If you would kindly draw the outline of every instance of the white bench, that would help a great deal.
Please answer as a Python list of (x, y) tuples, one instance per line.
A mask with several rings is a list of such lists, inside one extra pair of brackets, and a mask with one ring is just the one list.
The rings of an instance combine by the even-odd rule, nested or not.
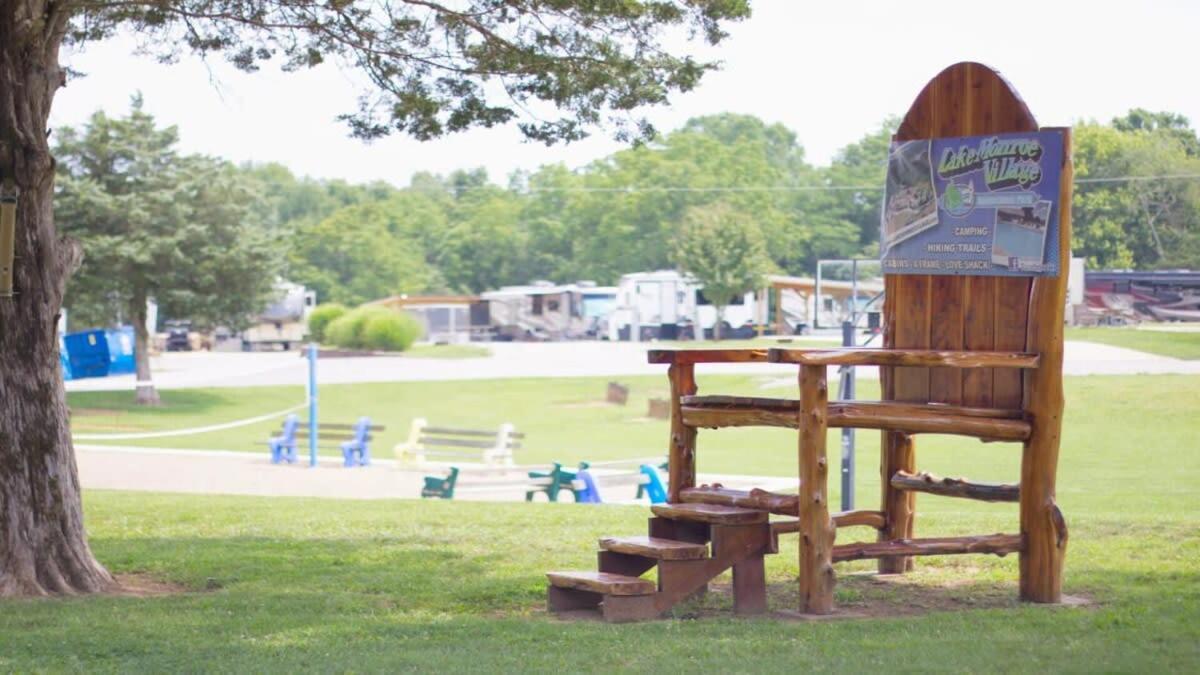
[(468, 460), (492, 467), (514, 467), (513, 450), (520, 448), (524, 434), (516, 432), (514, 426), (508, 423), (502, 424), (497, 431), (435, 427), (429, 426), (424, 418), (413, 419), (408, 439), (394, 447), (396, 456), (401, 465), (426, 465), (432, 456), (439, 463), (445, 463), (449, 460)]

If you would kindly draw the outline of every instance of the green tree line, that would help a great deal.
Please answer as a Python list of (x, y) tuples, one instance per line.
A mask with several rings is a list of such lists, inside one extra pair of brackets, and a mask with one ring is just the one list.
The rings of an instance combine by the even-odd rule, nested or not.
[[(360, 185), (298, 178), (279, 165), (242, 167), (261, 193), (262, 220), (286, 232), (288, 277), (316, 289), (323, 300), (352, 304), (397, 293), (473, 292), (540, 279), (613, 283), (623, 273), (676, 266), (673, 256), (689, 212), (716, 207), (734, 213), (764, 241), (773, 271), (810, 275), (818, 258), (876, 255), (888, 142), (896, 122), (893, 118), (836, 154), (829, 166), (813, 166), (791, 129), (746, 115), (724, 114), (692, 119), (681, 128), (645, 144), (619, 151), (575, 170), (558, 163), (512, 174), (501, 187), (482, 169), (464, 169), (446, 175), (418, 174), (403, 189), (382, 183)], [(1076, 178), (1112, 181), (1078, 183), (1074, 202), (1075, 251), (1093, 268), (1200, 268), (1200, 145), (1195, 131), (1181, 115), (1135, 110), (1108, 123), (1084, 122), (1075, 127)], [(1123, 180), (1131, 176), (1183, 176), (1153, 180)]]
[[(501, 186), (479, 167), (445, 174), (417, 173), (404, 188), (381, 182), (361, 184), (299, 177), (277, 163), (222, 168), (241, 177), (235, 208), (226, 210), (255, 232), (254, 266), (315, 289), (321, 301), (352, 305), (399, 293), (474, 292), (541, 279), (563, 282), (588, 279), (609, 285), (628, 272), (683, 266), (678, 251), (687, 249), (687, 224), (711, 209), (742, 228), (767, 254), (761, 270), (800, 275), (812, 274), (817, 258), (876, 256), (888, 141), (897, 121), (892, 118), (837, 153), (828, 167), (810, 164), (794, 131), (747, 115), (723, 114), (691, 119), (680, 129), (573, 169), (558, 163), (511, 174)], [(1138, 109), (1107, 123), (1088, 121), (1076, 125), (1074, 147), (1077, 183), (1073, 208), (1075, 254), (1085, 256), (1091, 268), (1200, 268), (1200, 139), (1184, 117)], [(115, 296), (104, 283), (74, 284), (72, 305), (86, 311)], [(268, 242), (276, 252), (266, 260), (261, 252)], [(113, 265), (106, 263), (100, 276), (112, 274)], [(165, 271), (157, 259), (145, 267)], [(174, 260), (171, 266), (186, 274), (185, 266)], [(165, 286), (159, 282), (154, 294), (164, 296)], [(84, 275), (100, 267), (84, 263)], [(64, 142), (75, 137), (64, 130)]]

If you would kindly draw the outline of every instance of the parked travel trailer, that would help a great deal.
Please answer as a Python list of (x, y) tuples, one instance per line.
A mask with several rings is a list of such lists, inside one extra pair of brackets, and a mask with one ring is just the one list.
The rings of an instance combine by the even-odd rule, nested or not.
[(472, 319), (476, 306), (482, 302), (478, 296), (452, 295), (411, 295), (403, 294), (374, 301), (368, 304), (405, 312), (417, 319), (422, 325), (424, 340), (437, 344), (456, 344), (468, 342), (475, 333), (477, 328), (487, 328), (486, 318), (481, 326), (477, 327)]
[[(693, 339), (697, 334), (697, 327), (710, 337), (717, 322), (716, 308), (704, 297), (701, 286), (692, 279), (673, 270), (660, 271), (628, 274), (622, 276), (618, 285), (616, 306), (607, 322), (607, 336), (609, 340)], [(751, 337), (755, 334), (756, 310), (755, 293), (751, 291), (737, 298), (725, 308), (722, 337)]]
[(481, 299), (487, 303), (488, 323), (492, 328), (494, 340), (561, 340), (598, 336), (600, 319), (609, 311), (617, 290), (611, 287), (599, 287), (589, 281), (575, 284), (556, 285), (546, 280), (523, 286), (510, 286), (481, 294)]
[(855, 282), (825, 279), (819, 282), (809, 277), (796, 277), (780, 275), (768, 275), (765, 279), (767, 287), (759, 297), (770, 296), (773, 302), (772, 323), (775, 334), (797, 334), (806, 332), (814, 327), (827, 328), (838, 327), (852, 316), (857, 316), (862, 328), (877, 328), (882, 307), (883, 284), (879, 279), (865, 279)]
[(265, 347), (279, 346), (286, 351), (301, 344), (306, 337), (308, 316), (316, 305), (316, 293), (298, 284), (282, 281), (276, 284), (276, 300), (256, 317), (253, 324), (242, 333), (242, 350), (250, 351)]

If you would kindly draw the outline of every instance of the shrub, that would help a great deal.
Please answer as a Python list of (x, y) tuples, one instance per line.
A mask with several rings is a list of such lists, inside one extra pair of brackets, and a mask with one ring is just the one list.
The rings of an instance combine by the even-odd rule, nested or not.
[(421, 336), (422, 326), (411, 314), (393, 313), (373, 315), (366, 320), (362, 330), (362, 340), (365, 347), (369, 349), (385, 351), (406, 351)]
[(308, 319), (308, 326), (309, 338), (313, 341), (320, 343), (326, 339), (326, 330), (329, 324), (347, 313), (348, 309), (343, 305), (335, 303), (326, 303), (314, 308)]
[(377, 306), (363, 306), (350, 311), (333, 321), (326, 327), (325, 336), (327, 341), (339, 347), (349, 349), (369, 349), (395, 351), (403, 351), (412, 345), (421, 335), (421, 326), (414, 317)]
[(360, 307), (346, 313), (328, 325), (326, 329), (326, 337), (327, 341), (339, 347), (347, 349), (360, 349), (365, 347), (362, 339), (363, 329), (367, 320), (372, 316), (381, 312), (385, 313), (391, 311), (384, 308), (376, 307)]

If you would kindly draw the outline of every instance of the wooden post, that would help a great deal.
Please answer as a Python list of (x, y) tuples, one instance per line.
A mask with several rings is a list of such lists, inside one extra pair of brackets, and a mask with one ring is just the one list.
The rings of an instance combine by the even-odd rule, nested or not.
[(1020, 555), (1020, 597), (1024, 600), (1043, 603), (1061, 602), (1062, 570), (1068, 535), (1065, 521), (1056, 503), (1056, 475), (1064, 402), (1062, 379), (1063, 347), (1063, 327), (1069, 267), (1071, 231), (1071, 204), (1073, 173), (1070, 129), (1061, 129), (1063, 137), (1063, 163), (1058, 204), (1059, 214), (1059, 276), (1038, 278), (1034, 283), (1028, 321), (1027, 348), (1041, 355), (1039, 367), (1025, 375), (1024, 409), (1032, 424), (1032, 434), (1025, 444), (1022, 459), (1020, 493), (1020, 522), (1024, 545)]
[(832, 552), (835, 536), (835, 529), (828, 512), (827, 485), (828, 464), (826, 454), (827, 430), (827, 378), (825, 366), (801, 366), (799, 379), (801, 400), (799, 426), (799, 551), (801, 612), (812, 614), (827, 614), (832, 612), (835, 577), (832, 565)]
[(670, 366), (668, 373), (671, 389), (671, 425), (668, 455), (668, 503), (680, 503), (680, 491), (685, 488), (695, 487), (696, 479), (695, 454), (697, 429), (684, 425), (682, 416), (681, 397), (694, 395), (697, 391), (693, 364), (675, 363)]
[(774, 303), (775, 309), (776, 335), (782, 335), (786, 334), (786, 322), (783, 315), (782, 304), (782, 295), (785, 290), (781, 287), (776, 287)]
[[(879, 531), (879, 542), (913, 538), (916, 493), (898, 489), (891, 484), (891, 478), (899, 471), (911, 473), (916, 472), (915, 449), (912, 437), (902, 433), (886, 431), (882, 433), (881, 462), (882, 510), (885, 520), (885, 527)], [(885, 557), (878, 560), (878, 571), (882, 574), (898, 574), (914, 569), (914, 559), (910, 557)]]

